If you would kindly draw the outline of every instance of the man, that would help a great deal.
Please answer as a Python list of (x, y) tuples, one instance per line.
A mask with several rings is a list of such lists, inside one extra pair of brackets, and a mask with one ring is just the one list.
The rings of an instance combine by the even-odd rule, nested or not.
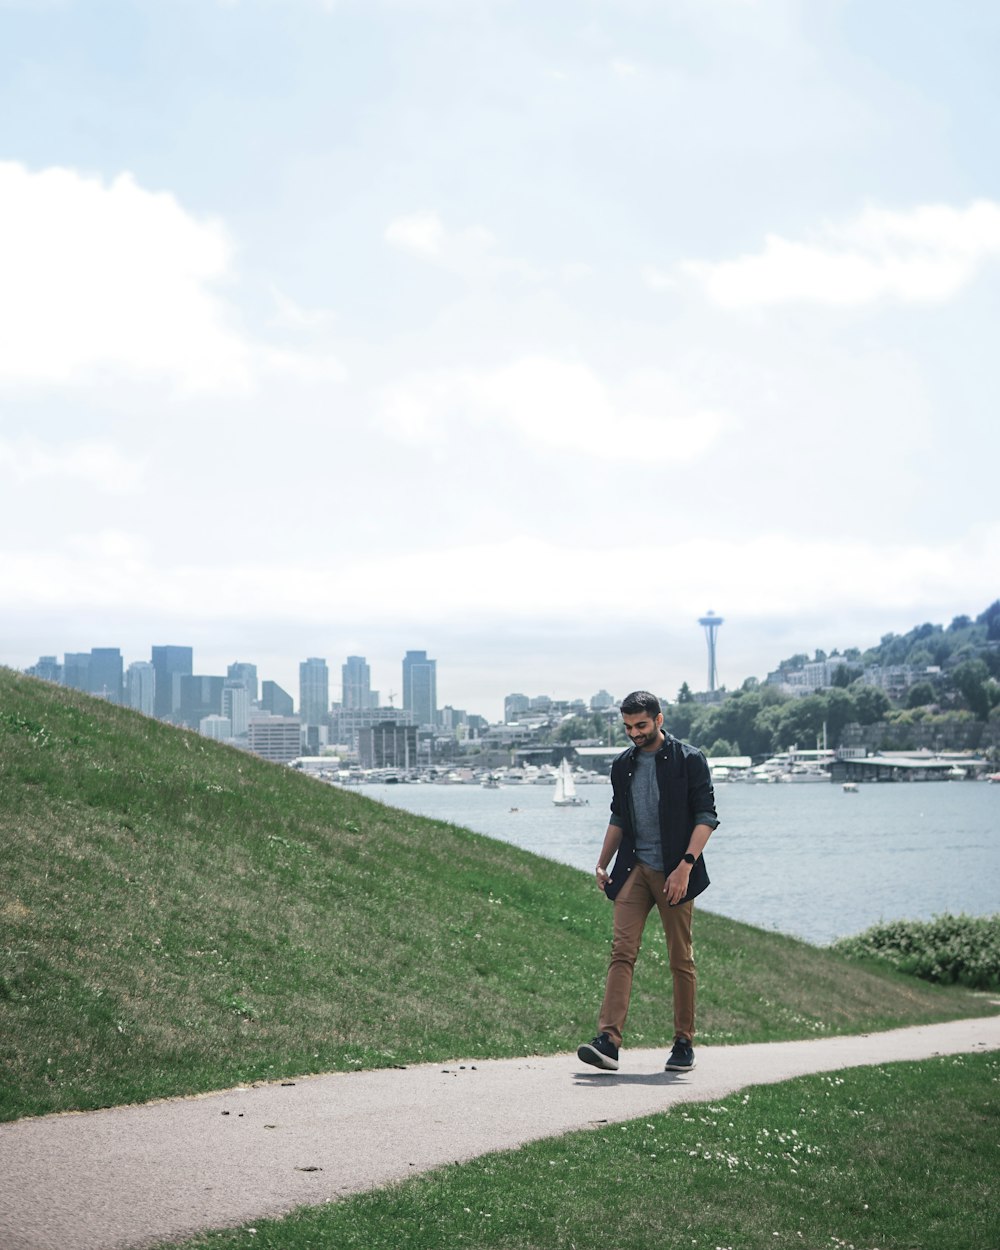
[(701, 751), (663, 732), (663, 717), (657, 698), (645, 690), (630, 693), (619, 707), (631, 745), (615, 759), (610, 773), (613, 789), (610, 821), (596, 867), (597, 884), (614, 903), (612, 951), (596, 1038), (578, 1049), (580, 1060), (604, 1069), (617, 1069), (635, 965), (646, 920), (653, 907), (657, 907), (666, 938), (673, 981), (674, 1043), (664, 1068), (669, 1071), (686, 1071), (696, 1066), (694, 1053), (696, 977), (691, 938), (693, 899), (710, 884), (702, 853), (718, 822), (709, 767)]

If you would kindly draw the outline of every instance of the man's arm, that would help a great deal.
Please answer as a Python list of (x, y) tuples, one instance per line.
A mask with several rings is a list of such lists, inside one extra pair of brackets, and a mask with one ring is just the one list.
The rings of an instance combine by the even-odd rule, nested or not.
[(622, 837), (622, 827), (611, 822), (607, 829), (596, 867), (596, 875), (598, 887), (603, 891), (609, 879), (608, 867), (618, 850)]

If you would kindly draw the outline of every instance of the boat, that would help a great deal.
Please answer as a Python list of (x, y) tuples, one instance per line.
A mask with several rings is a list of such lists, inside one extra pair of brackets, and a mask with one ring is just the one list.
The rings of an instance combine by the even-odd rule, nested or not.
[(792, 764), (788, 769), (777, 774), (778, 782), (796, 784), (821, 782), (828, 783), (831, 779), (830, 773), (815, 764)]
[(842, 785), (842, 789), (844, 793), (858, 793), (858, 784), (853, 781), (845, 781)]
[(564, 759), (561, 763), (556, 773), (555, 784), (556, 788), (552, 803), (557, 806), (584, 806), (588, 801), (577, 797), (574, 779), (568, 761)]
[(500, 789), (500, 781), (498, 776), (493, 773), (489, 773), (481, 780), (481, 787), (489, 789)]

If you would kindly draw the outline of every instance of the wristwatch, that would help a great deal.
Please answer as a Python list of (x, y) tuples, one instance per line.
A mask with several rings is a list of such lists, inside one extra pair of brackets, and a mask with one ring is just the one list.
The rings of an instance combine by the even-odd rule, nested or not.
[(681, 857), (682, 861), (687, 863), (693, 866), (696, 862), (696, 857), (690, 853), (686, 853)]

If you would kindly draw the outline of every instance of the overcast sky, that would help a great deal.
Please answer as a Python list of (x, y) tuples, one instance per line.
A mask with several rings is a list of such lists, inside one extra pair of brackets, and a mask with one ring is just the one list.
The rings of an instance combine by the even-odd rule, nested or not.
[(0, 409), (2, 662), (24, 668), (43, 654), (120, 645), (127, 660), (148, 659), (150, 644), (193, 644), (196, 673), (247, 660), (297, 696), (300, 659), (326, 656), (336, 683), (347, 654), (366, 654), (383, 697), (399, 689), (403, 651), (419, 647), (438, 660), (438, 700), (497, 718), (506, 691), (569, 697), (706, 686), (706, 647), (698, 616), (720, 613), (719, 679), (732, 688), (798, 650), (872, 645), (883, 633), (982, 610), (999, 595), (997, 324), (1000, 320), (1000, 7), (992, 0), (154, 0), (0, 0)]

